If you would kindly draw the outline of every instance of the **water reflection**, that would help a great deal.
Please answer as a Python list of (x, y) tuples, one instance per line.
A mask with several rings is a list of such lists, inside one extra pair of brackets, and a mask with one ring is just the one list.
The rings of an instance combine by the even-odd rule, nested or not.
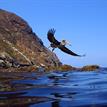
[(36, 103), (40, 103), (45, 102), (51, 100), (45, 97), (29, 97), (31, 96), (26, 97), (28, 96), (24, 97), (25, 96), (19, 97), (16, 96), (12, 98), (13, 97), (11, 97), (7, 99), (2, 99), (4, 98), (0, 99), (0, 107), (2, 106), (5, 107), (3, 106), (8, 107), (14, 107), (12, 106), (17, 107), (15, 106), (22, 107), (22, 106), (29, 107), (31, 105), (32, 105)]
[(55, 72), (47, 73), (41, 72), (43, 73), (38, 72), (32, 73), (0, 73), (0, 106), (5, 106), (7, 107), (16, 106), (23, 107), (21, 106), (30, 107), (76, 107), (95, 107), (106, 106), (107, 104), (107, 72), (103, 70), (102, 72)]
[(59, 102), (61, 101), (58, 100), (53, 102), (52, 103), (52, 107), (60, 107)]

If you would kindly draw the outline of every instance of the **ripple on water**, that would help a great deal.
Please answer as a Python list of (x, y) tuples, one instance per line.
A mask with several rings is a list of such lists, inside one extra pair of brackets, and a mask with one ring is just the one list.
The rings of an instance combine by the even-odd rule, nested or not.
[(39, 107), (74, 107), (72, 106), (81, 107), (92, 107), (90, 106), (98, 107), (107, 106), (107, 71), (103, 69), (103, 71), (95, 72), (58, 72), (42, 73), (38, 72), (32, 73), (27, 72), (21, 73), (1, 73), (0, 76), (0, 106), (20, 106)]

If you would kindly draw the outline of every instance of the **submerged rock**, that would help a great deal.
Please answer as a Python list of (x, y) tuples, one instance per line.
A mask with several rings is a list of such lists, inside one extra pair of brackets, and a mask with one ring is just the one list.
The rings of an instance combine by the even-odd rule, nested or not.
[[(1, 56), (0, 62), (0, 66), (10, 67), (14, 66), (13, 67), (21, 65), (35, 65), (40, 66), (42, 64), (46, 66), (47, 67), (56, 67), (61, 65), (61, 63), (56, 55), (50, 51), (50, 50), (45, 47), (41, 39), (33, 32), (31, 28), (26, 21), (25, 21), (20, 17), (12, 13), (0, 9), (0, 58)], [(5, 59), (2, 59), (3, 58)]]

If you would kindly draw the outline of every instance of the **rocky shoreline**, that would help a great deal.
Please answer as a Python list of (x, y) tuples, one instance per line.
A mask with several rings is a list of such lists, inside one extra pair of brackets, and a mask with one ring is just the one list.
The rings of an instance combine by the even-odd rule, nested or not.
[(96, 65), (90, 65), (84, 66), (81, 68), (73, 67), (70, 65), (68, 65), (64, 64), (66, 65), (61, 65), (56, 67), (55, 65), (55, 67), (51, 66), (46, 66), (42, 64), (39, 66), (36, 65), (32, 63), (28, 64), (21, 64), (19, 63), (15, 60), (11, 58), (4, 56), (2, 57), (0, 57), (0, 72), (31, 72), (38, 71), (42, 72), (43, 70), (43, 72), (54, 71), (94, 71), (100, 69), (100, 66)]
[(95, 65), (90, 65), (84, 66), (81, 68), (73, 67), (69, 65), (64, 64), (66, 65), (62, 65), (55, 67), (53, 67), (49, 66), (51, 67), (47, 66), (49, 67), (43, 65), (42, 63), (41, 66), (39, 66), (32, 64), (23, 64), (17, 63), (17, 62), (13, 60), (9, 60), (8, 58), (8, 60), (5, 58), (1, 58), (0, 56), (0, 72), (35, 72), (35, 71), (39, 72), (37, 71), (42, 72), (57, 71), (95, 71), (101, 68), (99, 67), (101, 66)]
[(96, 65), (87, 65), (80, 68), (76, 67), (72, 67), (71, 65), (65, 65), (67, 64), (63, 65), (62, 65), (58, 67), (54, 68), (48, 68), (48, 71), (52, 71), (50, 70), (55, 71), (82, 71), (80, 72), (85, 71), (95, 71), (101, 68), (100, 66)]

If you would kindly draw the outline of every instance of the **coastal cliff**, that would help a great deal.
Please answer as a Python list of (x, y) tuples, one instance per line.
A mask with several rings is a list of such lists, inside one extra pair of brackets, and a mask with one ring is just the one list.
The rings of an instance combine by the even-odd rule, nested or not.
[[(13, 13), (0, 9), (0, 71), (14, 72), (14, 71), (18, 72), (25, 71), (35, 71), (39, 69), (40, 68), (44, 69), (46, 71), (56, 70), (63, 71), (75, 70), (84, 71), (92, 71), (100, 68), (99, 66), (95, 65), (85, 66), (81, 68), (72, 67), (71, 65), (63, 65), (58, 58), (55, 53), (51, 52), (47, 47), (45, 47), (42, 41), (37, 34), (32, 31), (32, 29), (27, 22), (20, 17)], [(45, 35), (44, 36), (45, 38)]]
[(47, 48), (44, 45), (41, 39), (33, 32), (31, 27), (29, 26), (27, 22), (20, 17), (13, 13), (5, 11), (5, 10), (0, 9), (0, 66), (3, 67), (9, 67), (14, 66), (12, 67), (17, 67), (21, 65), (33, 65), (40, 66), (53, 67), (57, 67), (61, 65), (61, 63), (56, 55)]

